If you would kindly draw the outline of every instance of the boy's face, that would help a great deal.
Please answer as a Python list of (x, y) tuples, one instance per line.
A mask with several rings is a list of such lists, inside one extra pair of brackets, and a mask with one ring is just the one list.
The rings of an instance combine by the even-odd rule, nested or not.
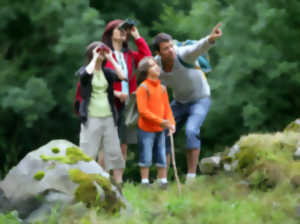
[(148, 74), (149, 75), (153, 77), (159, 77), (160, 75), (160, 68), (156, 62), (152, 59), (148, 61), (149, 65)]

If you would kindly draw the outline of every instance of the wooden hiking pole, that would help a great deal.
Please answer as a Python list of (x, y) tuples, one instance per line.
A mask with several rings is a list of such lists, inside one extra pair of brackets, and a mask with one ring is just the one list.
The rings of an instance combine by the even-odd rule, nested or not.
[(182, 189), (180, 181), (178, 177), (177, 169), (175, 160), (175, 156), (174, 143), (173, 135), (170, 130), (169, 134), (170, 132), (171, 148), (172, 163), (173, 165), (175, 178), (176, 180), (177, 186), (179, 193), (180, 195), (181, 193), (181, 189)]

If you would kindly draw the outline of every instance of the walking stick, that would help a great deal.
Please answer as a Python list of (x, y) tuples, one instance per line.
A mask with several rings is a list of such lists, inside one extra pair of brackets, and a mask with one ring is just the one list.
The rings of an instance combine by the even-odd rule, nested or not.
[(179, 193), (180, 195), (181, 193), (181, 189), (182, 189), (180, 181), (178, 177), (177, 169), (176, 166), (175, 157), (174, 142), (173, 135), (170, 131), (171, 148), (172, 163), (173, 165), (175, 178), (176, 180), (177, 186)]

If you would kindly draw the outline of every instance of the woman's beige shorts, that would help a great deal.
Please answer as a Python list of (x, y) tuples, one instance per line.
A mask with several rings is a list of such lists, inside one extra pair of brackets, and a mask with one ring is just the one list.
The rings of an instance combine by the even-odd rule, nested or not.
[(125, 162), (123, 158), (120, 146), (120, 143), (118, 135), (117, 128), (114, 123), (112, 116), (107, 117), (99, 118), (89, 117), (85, 124), (81, 124), (80, 137), (80, 147), (84, 153), (95, 159), (97, 156), (100, 149), (103, 149), (104, 161), (105, 169), (109, 171), (109, 170), (116, 169), (125, 168)]

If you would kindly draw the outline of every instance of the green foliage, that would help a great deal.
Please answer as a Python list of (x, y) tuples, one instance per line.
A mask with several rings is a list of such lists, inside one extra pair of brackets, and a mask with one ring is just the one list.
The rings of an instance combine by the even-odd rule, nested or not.
[(0, 45), (1, 49), (0, 56), (1, 75), (0, 106), (1, 125), (0, 138), (0, 152), (7, 155), (1, 158), (0, 169), (7, 172), (5, 165), (9, 168), (17, 163), (30, 149), (38, 147), (51, 139), (67, 139), (77, 142), (78, 122), (73, 114), (72, 106), (75, 93), (75, 84), (77, 79), (74, 75), (75, 71), (84, 63), (84, 56), (85, 48), (91, 41), (98, 40), (102, 34), (104, 23), (97, 11), (89, 7), (88, 1), (80, 0), (71, 1), (67, 0), (42, 0), (37, 2), (25, 1), (17, 2), (1, 1), (1, 29), (3, 33), (0, 38)]
[(234, 224), (241, 223), (245, 224), (260, 223), (270, 224), (277, 223), (284, 223), (295, 224), (299, 222), (299, 218), (297, 214), (296, 207), (299, 203), (298, 191), (290, 187), (286, 182), (282, 182), (271, 191), (263, 192), (252, 190), (246, 185), (242, 183), (240, 177), (221, 174), (214, 176), (200, 176), (194, 184), (183, 185), (182, 195), (178, 195), (176, 187), (176, 183), (171, 183), (165, 192), (157, 188), (150, 188), (146, 189), (132, 184), (125, 184), (123, 191), (124, 195), (128, 200), (132, 207), (130, 211), (125, 211), (112, 215), (102, 212), (97, 211), (95, 208), (87, 209), (81, 204), (76, 204), (64, 210), (56, 220), (59, 223), (90, 224), (97, 224), (101, 219), (101, 223), (106, 224), (129, 223), (133, 224), (162, 223), (185, 223), (189, 224), (196, 223), (221, 224)]
[(18, 213), (15, 211), (11, 211), (13, 212), (10, 212), (6, 214), (4, 214), (0, 213), (0, 223), (3, 224), (21, 224), (21, 222), (19, 218), (18, 217)]
[(15, 87), (10, 88), (7, 92), (7, 97), (3, 100), (2, 105), (3, 109), (12, 109), (12, 111), (24, 117), (26, 127), (32, 127), (33, 123), (40, 117), (46, 117), (47, 113), (55, 106), (55, 102), (52, 95), (43, 79), (32, 77), (26, 82), (25, 88)]

